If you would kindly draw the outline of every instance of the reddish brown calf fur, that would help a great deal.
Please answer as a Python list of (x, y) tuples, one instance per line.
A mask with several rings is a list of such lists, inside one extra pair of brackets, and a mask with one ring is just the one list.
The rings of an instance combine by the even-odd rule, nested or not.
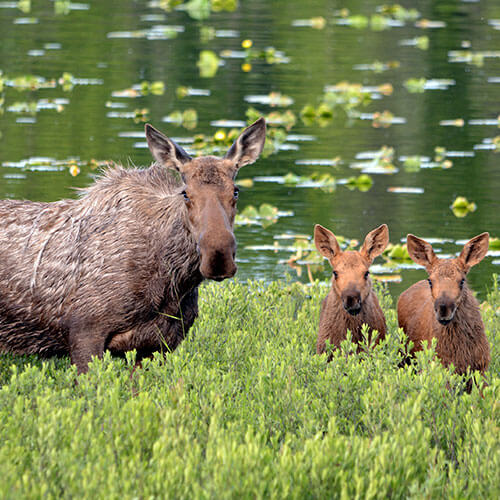
[(198, 313), (198, 286), (204, 278), (220, 280), (233, 276), (236, 271), (233, 228), (238, 192), (234, 179), (239, 168), (256, 160), (261, 152), (265, 141), (265, 121), (260, 119), (242, 132), (223, 159), (210, 156), (193, 159), (179, 146), (151, 126), (146, 125), (146, 137), (156, 163), (148, 169), (125, 169), (118, 166), (108, 171), (78, 199), (46, 203), (0, 200), (0, 351), (47, 356), (69, 354), (79, 373), (86, 372), (92, 356), (101, 357), (105, 348), (118, 355), (137, 349), (138, 360), (158, 350), (173, 350), (182, 341)]
[(467, 286), (466, 275), (471, 267), (479, 263), (488, 252), (489, 233), (483, 233), (469, 241), (464, 247), (460, 255), (453, 259), (438, 259), (429, 243), (410, 234), (407, 238), (407, 246), (410, 257), (417, 263), (426, 267), (430, 279), (418, 282), (401, 294), (398, 303), (398, 322), (414, 345), (411, 353), (421, 350), (423, 341), (431, 342), (433, 338), (437, 339), (437, 355), (445, 366), (453, 364), (458, 374), (464, 374), (468, 368), (485, 373), (490, 361), (490, 349), (479, 310), (479, 305), (472, 292)]
[(333, 269), (332, 283), (331, 290), (323, 302), (320, 315), (320, 322), (316, 350), (318, 354), (324, 353), (327, 340), (337, 348), (347, 336), (347, 330), (351, 331), (353, 342), (359, 343), (363, 340), (361, 333), (363, 324), (368, 325), (370, 337), (374, 331), (378, 332), (376, 343), (383, 339), (386, 333), (386, 324), (383, 312), (373, 291), (371, 281), (369, 277), (369, 268), (374, 258), (381, 254), (389, 242), (389, 236), (388, 227), (384, 224), (368, 234), (360, 251), (342, 251), (333, 233), (320, 225), (315, 225), (314, 239), (318, 252), (328, 259)]

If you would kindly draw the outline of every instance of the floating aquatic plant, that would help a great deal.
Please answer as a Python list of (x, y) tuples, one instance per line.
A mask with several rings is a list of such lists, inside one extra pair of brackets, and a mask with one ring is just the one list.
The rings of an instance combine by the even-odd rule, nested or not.
[(182, 99), (188, 96), (210, 96), (211, 93), (210, 90), (193, 88), (188, 86), (178, 86), (176, 90), (176, 94), (177, 98)]
[(264, 203), (258, 208), (252, 205), (246, 206), (244, 210), (238, 213), (235, 218), (235, 225), (261, 225), (264, 229), (276, 223), (280, 217), (292, 216), (294, 212), (288, 211), (279, 211), (277, 207)]
[(10, 78), (5, 78), (4, 82), (6, 86), (12, 87), (19, 91), (33, 91), (41, 89), (54, 88), (57, 86), (57, 82), (54, 79), (48, 80), (42, 77), (34, 75), (21, 75), (16, 77)]
[(429, 37), (424, 35), (425, 36), (421, 36), (410, 39), (401, 40), (398, 45), (404, 46), (408, 46), (417, 48), (421, 50), (427, 50), (429, 47)]
[(383, 112), (377, 112), (373, 113), (372, 122), (372, 126), (375, 128), (387, 128), (397, 121), (397, 123), (401, 121), (395, 117), (393, 113), (388, 110), (384, 110)]
[(274, 111), (267, 114), (264, 114), (252, 107), (247, 109), (246, 114), (247, 120), (252, 123), (260, 117), (264, 117), (268, 125), (272, 127), (284, 127), (288, 131), (293, 128), (296, 123), (296, 115), (290, 110), (282, 112)]
[(400, 61), (394, 61), (382, 62), (377, 60), (372, 63), (368, 64), (358, 64), (353, 66), (353, 69), (357, 70), (368, 71), (372, 71), (375, 73), (381, 73), (391, 69), (395, 69), (400, 67)]
[(151, 7), (160, 8), (168, 12), (174, 10), (180, 10), (184, 11), (192, 18), (196, 20), (203, 20), (209, 18), (212, 12), (226, 11), (231, 12), (235, 11), (238, 4), (238, 0), (155, 0), (148, 3)]
[(360, 108), (367, 106), (374, 98), (391, 95), (393, 91), (392, 83), (386, 83), (373, 87), (369, 87), (356, 83), (351, 83), (346, 81), (342, 81), (334, 85), (326, 85), (324, 94), (322, 95), (320, 104), (316, 107), (309, 104), (303, 107), (301, 114), (302, 120), (308, 125), (316, 122), (322, 125), (328, 124), (333, 118), (336, 111), (341, 110), (350, 118), (355, 118), (360, 116)]
[(349, 189), (354, 190), (352, 189), (357, 189), (362, 192), (366, 192), (366, 191), (370, 190), (373, 184), (373, 179), (369, 175), (365, 174), (361, 174), (361, 175), (357, 177), (353, 176), (347, 179), (346, 185)]
[(176, 110), (172, 112), (167, 116), (163, 118), (164, 122), (172, 123), (178, 126), (181, 126), (189, 130), (196, 128), (198, 120), (197, 110), (190, 108), (183, 111)]
[(221, 62), (218, 56), (213, 51), (209, 50), (203, 50), (200, 54), (197, 64), (200, 74), (201, 78), (210, 78), (214, 77), (217, 72), (219, 66)]
[(456, 118), (458, 119), (444, 120), (439, 121), (439, 125), (444, 126), (462, 127), (466, 124), (463, 118)]
[(266, 95), (249, 95), (244, 98), (246, 102), (253, 103), (263, 104), (268, 105), (272, 107), (287, 107), (293, 104), (294, 100), (290, 97), (285, 95), (278, 91), (273, 91)]
[(413, 262), (409, 255), (406, 244), (400, 245), (402, 244), (395, 244), (389, 243), (382, 255), (387, 261), (391, 261), (399, 263), (411, 263)]
[(65, 105), (69, 102), (67, 99), (59, 98), (54, 99), (41, 99), (37, 101), (31, 101), (15, 102), (11, 105), (7, 107), (7, 111), (9, 112), (21, 114), (35, 114), (42, 110), (55, 110), (58, 112), (63, 112)]
[(292, 26), (297, 27), (310, 27), (315, 29), (322, 30), (326, 25), (326, 21), (324, 17), (320, 16), (316, 17), (315, 17), (308, 19), (299, 19), (295, 20), (292, 22)]
[(377, 11), (383, 15), (388, 16), (403, 22), (414, 21), (420, 18), (421, 14), (417, 9), (412, 8), (408, 9), (404, 7), (399, 4), (393, 4), (391, 5), (383, 5), (377, 8)]
[(460, 218), (464, 217), (469, 213), (475, 211), (477, 207), (475, 203), (469, 202), (466, 198), (462, 196), (458, 196), (454, 201), (450, 208), (451, 208), (455, 216)]
[(500, 251), (500, 238), (496, 237), (490, 237), (489, 240), (489, 250), (496, 251)]
[(141, 83), (133, 85), (132, 87), (117, 91), (113, 91), (112, 94), (113, 97), (126, 98), (135, 98), (145, 96), (149, 94), (156, 95), (163, 95), (165, 90), (164, 82), (160, 81), (155, 81), (151, 82), (147, 81), (142, 81)]

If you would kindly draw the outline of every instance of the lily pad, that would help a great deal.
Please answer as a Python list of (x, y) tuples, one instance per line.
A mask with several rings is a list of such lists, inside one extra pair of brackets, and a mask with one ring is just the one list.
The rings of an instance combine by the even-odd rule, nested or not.
[(357, 189), (362, 192), (365, 192), (371, 189), (373, 182), (372, 178), (366, 174), (362, 174), (357, 177), (350, 177), (347, 181), (346, 185), (351, 189)]
[(469, 213), (475, 211), (477, 207), (475, 203), (469, 202), (466, 198), (462, 196), (458, 196), (450, 207), (452, 210), (455, 216), (460, 218), (464, 217)]
[(293, 212), (289, 211), (287, 212), (279, 211), (277, 207), (264, 203), (257, 208), (253, 205), (249, 205), (241, 212), (236, 215), (235, 220), (235, 225), (243, 225), (254, 224), (261, 225), (264, 229), (277, 222), (280, 217), (288, 216), (292, 216)]
[(210, 78), (214, 77), (217, 72), (218, 68), (221, 63), (220, 59), (213, 51), (209, 50), (203, 50), (200, 54), (197, 64), (200, 74), (201, 78)]

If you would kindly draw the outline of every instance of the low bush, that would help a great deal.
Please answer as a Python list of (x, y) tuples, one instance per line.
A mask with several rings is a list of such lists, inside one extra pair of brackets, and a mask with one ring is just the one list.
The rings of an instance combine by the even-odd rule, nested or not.
[(387, 291), (378, 290), (388, 323), (388, 338), (375, 349), (358, 354), (347, 340), (330, 363), (314, 354), (320, 304), (328, 289), (318, 284), (308, 288), (293, 282), (204, 284), (200, 294), (200, 316), (187, 338), (173, 354), (144, 361), (135, 371), (133, 353), (124, 360), (105, 357), (92, 363), (88, 374), (78, 378), (68, 359), (41, 360), (35, 357), (0, 356), (0, 498), (280, 498), (500, 498), (499, 368), (500, 322), (500, 294), (497, 284), (483, 307), (483, 316), (492, 350), (492, 360), (482, 392), (475, 385), (471, 394), (465, 393), (465, 380), (440, 366), (431, 349), (421, 352), (413, 365), (400, 368), (405, 336), (398, 330), (395, 310)]

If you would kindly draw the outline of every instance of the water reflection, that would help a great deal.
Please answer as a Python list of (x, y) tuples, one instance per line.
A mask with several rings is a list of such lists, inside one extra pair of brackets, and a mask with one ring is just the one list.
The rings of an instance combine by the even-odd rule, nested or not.
[[(105, 1), (54, 8), (52, 3), (33, 4), (30, 12), (21, 12), (13, 2), (0, 3), (0, 66), (4, 80), (0, 121), (0, 196), (48, 201), (75, 195), (73, 188), (87, 186), (105, 160), (146, 165), (152, 160), (143, 142), (143, 120), (148, 120), (190, 148), (199, 133), (211, 138), (217, 132), (241, 127), (249, 108), (269, 115), (293, 124), (277, 144), (278, 152), (241, 171), (240, 178), (253, 179), (253, 186), (241, 189), (240, 211), (267, 203), (295, 217), (280, 217), (270, 226), (243, 224), (237, 230), (240, 278), (278, 279), (286, 273), (307, 282), (310, 271), (297, 259), (288, 265), (296, 250), (275, 248), (281, 235), (311, 235), (314, 223), (319, 223), (350, 239), (358, 239), (383, 222), (389, 225), (392, 243), (402, 242), (408, 231), (424, 238), (445, 238), (438, 246), (444, 255), (460, 251), (455, 240), (467, 239), (485, 230), (500, 235), (498, 156), (498, 84), (500, 65), (498, 54), (500, 6), (493, 2), (424, 1), (418, 3), (419, 19), (384, 17), (376, 1), (333, 3), (325, 0), (241, 2), (236, 12), (220, 11), (200, 22), (182, 11), (163, 12), (146, 1)], [(329, 88), (337, 89), (340, 82), (355, 84), (371, 93), (370, 101), (355, 108), (344, 104), (317, 112)], [(401, 276), (402, 281), (388, 284), (394, 295), (426, 273), (405, 266), (392, 270), (381, 266), (381, 275)], [(493, 254), (471, 273), (472, 286), (483, 293), (499, 263)], [(216, 55), (215, 77), (202, 79), (198, 63), (202, 50)], [(457, 196), (464, 196), (478, 208), (459, 219), (450, 208)], [(144, 91), (142, 82), (162, 82), (163, 92)], [(355, 185), (360, 174), (369, 175), (372, 183), (364, 190)], [(185, 112), (196, 110), (195, 126), (186, 128)], [(40, 78), (23, 83), (11, 81), (28, 74)], [(314, 277), (328, 277), (327, 267), (314, 269)], [(301, 111), (308, 105), (314, 109), (314, 120)], [(378, 153), (391, 150), (390, 160)], [(436, 147), (441, 151), (441, 160), (436, 160)]]

